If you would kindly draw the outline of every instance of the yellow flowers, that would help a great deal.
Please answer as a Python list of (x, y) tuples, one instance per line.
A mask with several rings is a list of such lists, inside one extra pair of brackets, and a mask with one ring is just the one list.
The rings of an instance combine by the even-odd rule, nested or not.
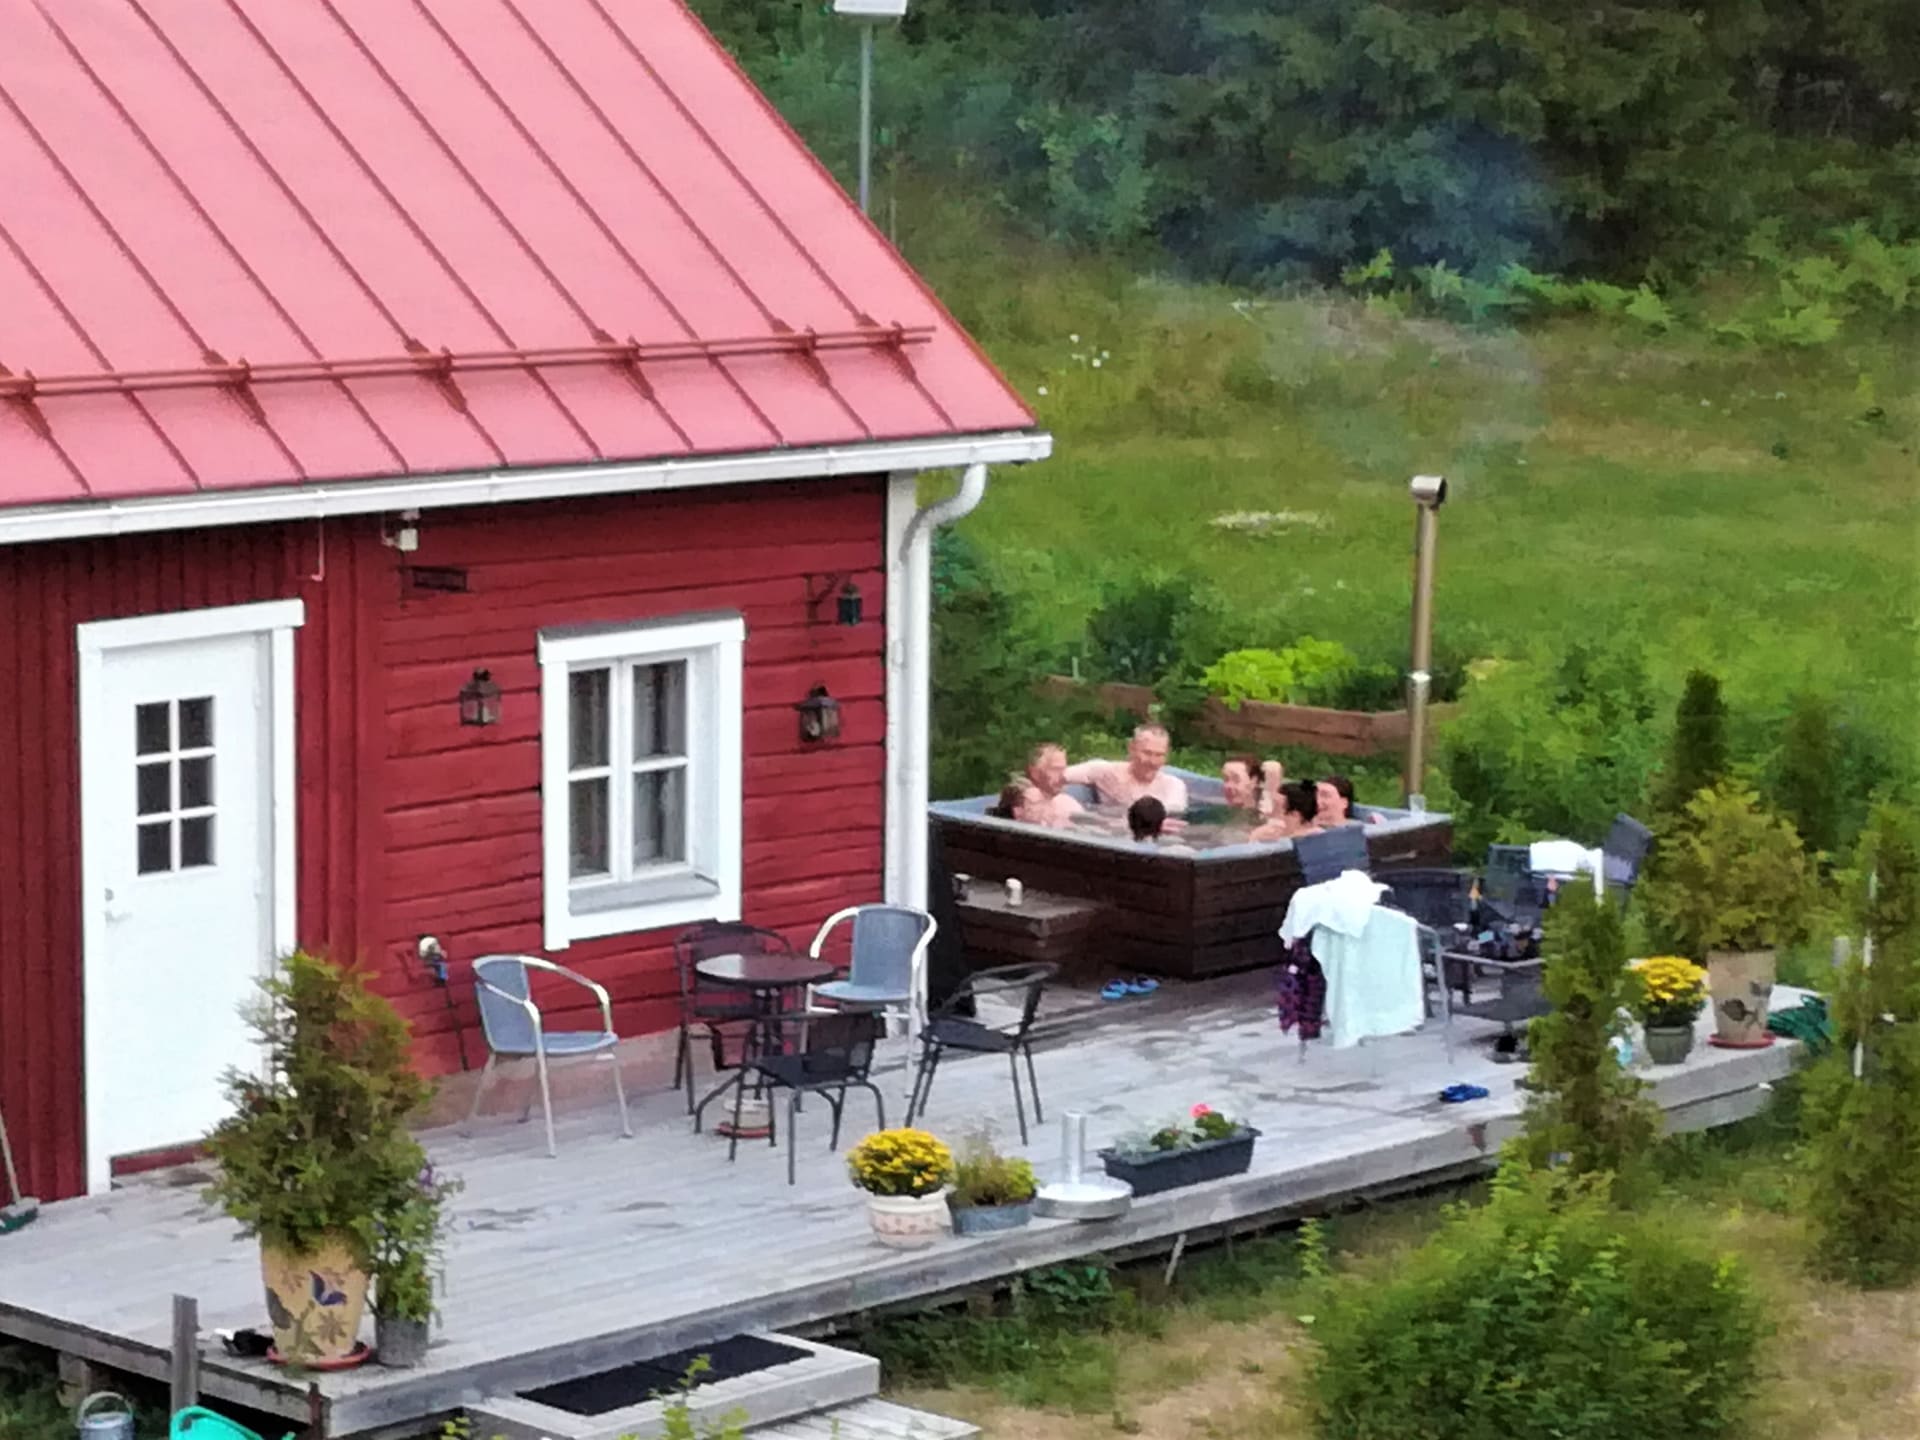
[(1643, 1022), (1650, 1025), (1689, 1025), (1706, 999), (1707, 972), (1687, 959), (1676, 956), (1657, 956), (1635, 962), (1634, 967), (1640, 981), (1642, 994), (1640, 1009)]
[(916, 1129), (897, 1128), (874, 1133), (854, 1147), (848, 1158), (849, 1173), (855, 1186), (877, 1195), (903, 1197), (923, 1196), (937, 1192), (951, 1180), (954, 1159), (948, 1147), (929, 1132)]

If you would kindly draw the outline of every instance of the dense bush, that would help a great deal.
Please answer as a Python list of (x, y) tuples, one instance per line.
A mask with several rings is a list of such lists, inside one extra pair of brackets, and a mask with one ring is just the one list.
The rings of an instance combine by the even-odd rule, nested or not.
[(1621, 910), (1616, 904), (1593, 896), (1585, 887), (1571, 887), (1549, 912), (1542, 951), (1545, 958), (1544, 989), (1553, 1009), (1530, 1022), (1531, 1086), (1525, 1109), (1526, 1131), (1516, 1145), (1516, 1154), (1535, 1168), (1558, 1168), (1576, 1175), (1603, 1175), (1631, 1181), (1658, 1132), (1658, 1116), (1640, 1081), (1620, 1066), (1611, 1047), (1619, 1012), (1636, 1007), (1641, 990), (1629, 967)]
[(1196, 603), (1194, 583), (1181, 577), (1149, 577), (1109, 586), (1101, 602), (1088, 619), (1084, 657), (1088, 679), (1153, 685), (1182, 659), (1184, 632)]
[(1282, 650), (1259, 648), (1234, 650), (1222, 656), (1205, 670), (1201, 678), (1209, 693), (1223, 700), (1230, 710), (1248, 701), (1310, 705), (1328, 704), (1359, 666), (1357, 658), (1341, 644), (1305, 636)]
[(1718, 676), (1698, 669), (1687, 675), (1681, 698), (1677, 706), (1669, 751), (1660, 776), (1660, 809), (1676, 817), (1700, 791), (1716, 784), (1728, 771), (1727, 713)]
[(1653, 690), (1636, 647), (1621, 645), (1571, 647), (1557, 660), (1545, 654), (1478, 667), (1461, 692), (1462, 709), (1443, 731), (1439, 755), (1454, 805), (1456, 846), (1463, 855), (1478, 857), (1493, 840), (1565, 835), (1597, 843), (1618, 811), (1634, 809), (1644, 793), (1661, 745)]
[(1618, 1440), (1631, 1436), (1680, 1436), (1704, 1440), (1734, 1432), (1749, 1416), (1757, 1351), (1765, 1333), (1764, 1310), (1739, 1264), (1719, 1255), (1676, 1217), (1622, 1213), (1607, 1203), (1603, 1186), (1507, 1171), (1496, 1181), (1492, 1201), (1480, 1209), (1456, 1209), (1440, 1233), (1409, 1255), (1335, 1281), (1312, 1321), (1316, 1344), (1308, 1373), (1321, 1440), (1486, 1440), (1490, 1437), (1555, 1437), (1559, 1440)]
[[(1860, 1285), (1905, 1285), (1920, 1277), (1920, 1112), (1913, 1100), (1920, 1092), (1920, 816), (1887, 804), (1877, 809), (1863, 838), (1859, 865), (1847, 878), (1854, 918), (1875, 947), (1871, 969), (1856, 955), (1837, 988), (1834, 1007), (1838, 1045), (1813, 1065), (1806, 1081), (1801, 1162), (1818, 1258), (1826, 1271)], [(1856, 1046), (1861, 1058), (1860, 1075), (1853, 1073)]]

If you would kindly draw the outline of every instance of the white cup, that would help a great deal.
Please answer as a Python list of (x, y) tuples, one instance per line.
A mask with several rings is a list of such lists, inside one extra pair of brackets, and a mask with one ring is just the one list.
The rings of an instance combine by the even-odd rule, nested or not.
[(1023, 902), (1024, 888), (1020, 880), (1010, 877), (1005, 882), (1006, 899), (1009, 906), (1018, 906)]

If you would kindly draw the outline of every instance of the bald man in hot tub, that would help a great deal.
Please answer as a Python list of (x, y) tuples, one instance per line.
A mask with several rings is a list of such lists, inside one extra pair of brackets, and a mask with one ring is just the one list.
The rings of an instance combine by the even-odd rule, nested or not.
[(1188, 792), (1184, 781), (1164, 771), (1171, 745), (1168, 731), (1158, 724), (1143, 724), (1134, 730), (1126, 760), (1089, 760), (1067, 768), (1065, 780), (1091, 786), (1099, 803), (1125, 809), (1141, 798), (1151, 797), (1162, 803), (1169, 816), (1184, 815), (1188, 808)]

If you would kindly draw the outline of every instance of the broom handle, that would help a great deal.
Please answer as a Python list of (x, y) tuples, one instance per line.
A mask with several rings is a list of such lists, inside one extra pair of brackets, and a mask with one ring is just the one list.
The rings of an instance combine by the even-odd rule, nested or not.
[(4, 1165), (11, 1203), (17, 1203), (22, 1199), (4, 1117), (0, 1114), (0, 1160)]

